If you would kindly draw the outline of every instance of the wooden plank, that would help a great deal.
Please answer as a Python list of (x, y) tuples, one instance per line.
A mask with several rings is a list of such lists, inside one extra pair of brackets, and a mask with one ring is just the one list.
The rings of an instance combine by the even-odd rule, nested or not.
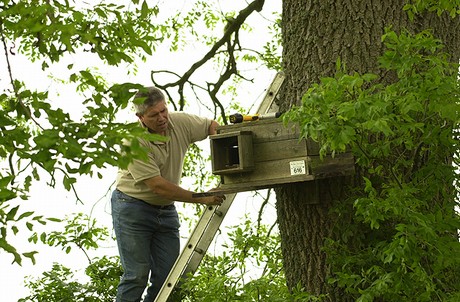
[(252, 131), (227, 131), (217, 134), (211, 135), (208, 137), (212, 140), (216, 140), (235, 137), (242, 135), (252, 135)]
[(253, 142), (256, 143), (271, 141), (277, 141), (289, 139), (294, 139), (299, 137), (298, 133), (298, 126), (292, 124), (285, 126), (282, 121), (278, 118), (273, 118), (275, 119), (260, 120), (249, 122), (245, 122), (238, 124), (219, 126), (217, 130), (219, 134), (224, 133), (239, 131), (253, 131)]
[(291, 176), (282, 178), (278, 178), (266, 179), (258, 181), (254, 181), (245, 183), (221, 184), (220, 188), (224, 190), (231, 190), (231, 192), (236, 192), (251, 191), (261, 189), (271, 188), (275, 186), (290, 183), (300, 182), (311, 181), (315, 179), (315, 175), (301, 175), (303, 176), (297, 175), (299, 176)]
[(259, 190), (262, 189), (272, 188), (279, 185), (290, 183), (295, 183), (300, 182), (311, 181), (316, 178), (312, 175), (306, 175), (302, 176), (294, 176), (289, 178), (279, 179), (271, 179), (260, 181), (256, 181), (248, 183), (236, 184), (222, 184), (217, 188), (212, 191), (205, 192), (199, 193), (193, 193), (192, 196), (193, 198), (210, 196), (223, 195), (234, 193)]
[(354, 174), (355, 171), (354, 166), (354, 156), (350, 153), (342, 153), (335, 156), (336, 157), (327, 156), (322, 159), (318, 156), (310, 156), (310, 160), (309, 165), (310, 165), (311, 173), (317, 178), (334, 177), (332, 176), (349, 175)]
[(310, 139), (306, 139), (307, 148), (308, 152), (308, 155), (312, 156), (317, 155), (319, 155), (320, 147), (319, 143), (316, 142), (309, 138)]
[(254, 163), (260, 162), (276, 160), (280, 160), (299, 157), (303, 156), (307, 156), (307, 147), (305, 139), (300, 141), (296, 138), (294, 139), (290, 139), (283, 141), (274, 141), (268, 142), (254, 143), (253, 149), (254, 153)]
[[(294, 139), (299, 140), (300, 134), (299, 127), (295, 124), (284, 125), (282, 120), (278, 118), (274, 119), (264, 120), (229, 125), (219, 126), (217, 129), (218, 133), (228, 133), (240, 131), (253, 131), (253, 142), (254, 144), (270, 142), (274, 142)], [(320, 145), (311, 139), (306, 139), (307, 149), (309, 155), (319, 155)]]
[[(268, 183), (271, 179), (278, 183), (288, 183), (291, 178), (311, 180), (311, 177), (305, 177), (309, 174), (308, 167), (308, 157), (302, 156), (304, 157), (291, 158), (273, 161), (268, 161), (255, 163), (254, 170), (250, 172), (228, 175), (224, 176), (222, 185), (241, 184), (250, 184), (248, 183), (263, 181)], [(305, 168), (304, 175), (293, 175), (291, 171), (291, 162), (300, 162), (304, 161)]]

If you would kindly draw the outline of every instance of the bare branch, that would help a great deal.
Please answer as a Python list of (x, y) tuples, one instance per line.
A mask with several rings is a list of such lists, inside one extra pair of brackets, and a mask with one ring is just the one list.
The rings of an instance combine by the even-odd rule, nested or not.
[(268, 203), (269, 202), (272, 190), (271, 188), (267, 190), (267, 195), (265, 196), (263, 201), (259, 209), (257, 221), (257, 231), (259, 234), (260, 230), (262, 217), (264, 210)]
[[(179, 98), (179, 109), (182, 110), (185, 104), (184, 89), (185, 85), (198, 86), (190, 81), (191, 76), (200, 68), (211, 59), (221, 52), (218, 50), (227, 43), (227, 47), (226, 54), (228, 54), (228, 60), (226, 64), (224, 72), (220, 76), (218, 80), (214, 83), (208, 83), (208, 91), (215, 106), (215, 108), (219, 108), (224, 121), (226, 124), (226, 119), (223, 106), (216, 96), (224, 83), (233, 75), (237, 75), (244, 79), (244, 78), (239, 75), (236, 66), (236, 61), (234, 55), (235, 48), (239, 45), (238, 33), (241, 27), (249, 16), (255, 11), (260, 12), (266, 0), (255, 0), (248, 5), (245, 9), (241, 10), (237, 16), (228, 25), (225, 30), (223, 35), (201, 59), (193, 64), (182, 76), (178, 76), (179, 79), (177, 81), (161, 85), (154, 81), (153, 75), (157, 73), (161, 73), (166, 71), (152, 71), (151, 75), (152, 81), (157, 87), (165, 91), (169, 88), (173, 87), (177, 87)], [(232, 42), (232, 36), (234, 37)]]

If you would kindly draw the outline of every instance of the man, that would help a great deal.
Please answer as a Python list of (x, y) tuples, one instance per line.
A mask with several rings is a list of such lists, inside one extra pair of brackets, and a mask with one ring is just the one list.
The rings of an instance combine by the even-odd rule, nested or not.
[(136, 98), (146, 99), (140, 104), (135, 103), (136, 113), (142, 125), (147, 131), (167, 137), (167, 142), (140, 140), (140, 144), (148, 149), (148, 161), (136, 160), (128, 166), (127, 170), (119, 170), (116, 188), (112, 195), (112, 218), (121, 262), (124, 272), (118, 287), (117, 302), (126, 301), (140, 301), (150, 276), (150, 284), (144, 301), (154, 301), (160, 289), (179, 253), (179, 218), (173, 201), (178, 201), (211, 205), (221, 205), (225, 196), (210, 196), (199, 198), (192, 198), (192, 192), (184, 189), (179, 186), (184, 156), (190, 144), (204, 139), (209, 135), (216, 133), (217, 122), (212, 120), (181, 112), (169, 113), (164, 95), (158, 88), (151, 87), (137, 93)]

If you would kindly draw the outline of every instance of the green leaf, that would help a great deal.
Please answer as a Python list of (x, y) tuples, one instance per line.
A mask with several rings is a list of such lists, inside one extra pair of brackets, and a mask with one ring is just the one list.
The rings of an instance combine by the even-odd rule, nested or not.
[(20, 206), (15, 206), (17, 207), (12, 208), (8, 213), (6, 217), (7, 222), (9, 220), (14, 220), (14, 218), (16, 215), (18, 211), (19, 207)]
[(50, 217), (51, 218), (47, 218), (47, 220), (54, 222), (62, 222), (62, 219)]
[(6, 188), (11, 181), (12, 181), (14, 177), (12, 176), (4, 176), (0, 177), (0, 188)]
[(69, 191), (72, 189), (72, 186), (75, 182), (76, 184), (76, 178), (65, 176), (63, 180), (63, 184), (65, 189)]
[(142, 4), (141, 11), (140, 19), (141, 17), (141, 19), (145, 19), (147, 16), (149, 12), (149, 8), (147, 2), (144, 0)]
[(40, 240), (42, 243), (46, 243), (47, 241), (47, 234), (44, 232), (42, 232), (40, 236)]
[(16, 226), (12, 226), (11, 229), (12, 230), (14, 235), (16, 235), (19, 231), (18, 227)]
[(56, 138), (54, 135), (50, 135), (52, 131), (48, 131), (43, 134), (35, 137), (34, 140), (35, 143), (42, 148), (47, 149), (48, 149), (56, 144)]
[(0, 238), (0, 249), (2, 249), (8, 253), (12, 254), (14, 258), (13, 261), (13, 263), (17, 263), (17, 264), (21, 265), (22, 263), (21, 255), (17, 252), (16, 248), (7, 242), (4, 238)]
[(30, 259), (32, 262), (34, 266), (36, 263), (35, 254), (39, 253), (37, 251), (33, 251), (31, 252), (22, 253), (23, 256)]
[(22, 219), (30, 216), (34, 214), (34, 212), (32, 211), (27, 211), (29, 212), (25, 212), (20, 215), (17, 219), (17, 221), (21, 220)]
[(29, 222), (26, 222), (26, 226), (30, 232), (31, 231), (33, 230), (33, 224)]
[(38, 241), (37, 233), (34, 233), (33, 235), (28, 238), (28, 242), (33, 242), (35, 245)]

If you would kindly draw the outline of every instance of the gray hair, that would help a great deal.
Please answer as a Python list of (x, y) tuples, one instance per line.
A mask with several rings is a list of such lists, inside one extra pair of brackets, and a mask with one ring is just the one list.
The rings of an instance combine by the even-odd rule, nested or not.
[(141, 115), (144, 114), (147, 109), (148, 108), (155, 105), (160, 102), (165, 100), (165, 96), (161, 90), (157, 88), (152, 86), (138, 91), (136, 95), (135, 94), (135, 99), (141, 98), (145, 100), (144, 101), (136, 102), (135, 100), (134, 104), (134, 108), (137, 114)]

